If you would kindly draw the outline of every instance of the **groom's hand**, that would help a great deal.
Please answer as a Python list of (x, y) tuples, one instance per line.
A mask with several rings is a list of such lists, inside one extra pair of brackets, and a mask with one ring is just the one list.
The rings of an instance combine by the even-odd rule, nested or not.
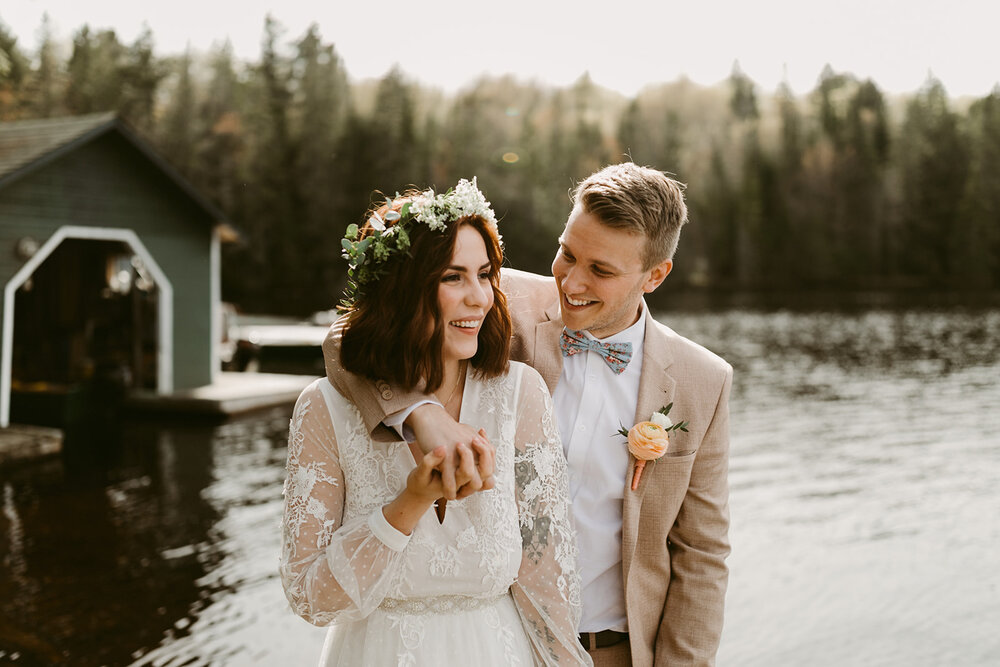
[[(441, 446), (446, 448), (445, 458), (439, 466), (445, 498), (450, 500), (459, 497), (459, 491), (471, 484), (462, 497), (484, 488), (484, 481), (493, 475), (493, 449), (482, 430), (476, 431), (474, 427), (456, 422), (440, 405), (428, 403), (416, 408), (406, 420), (406, 425), (412, 430), (418, 444), (423, 452), (428, 453)], [(456, 449), (461, 444), (469, 448), (464, 456)], [(488, 458), (482, 455), (488, 451)], [(489, 467), (483, 468), (484, 463)]]
[[(456, 496), (461, 499), (471, 495), (476, 492), (494, 488), (495, 484), (494, 470), (495, 454), (495, 448), (488, 440), (484, 430), (480, 429), (478, 433), (480, 437), (472, 442), (470, 446), (460, 445), (457, 449), (459, 457), (459, 464), (456, 473), (456, 481), (459, 486)], [(461, 480), (467, 477), (468, 481), (463, 484)]]

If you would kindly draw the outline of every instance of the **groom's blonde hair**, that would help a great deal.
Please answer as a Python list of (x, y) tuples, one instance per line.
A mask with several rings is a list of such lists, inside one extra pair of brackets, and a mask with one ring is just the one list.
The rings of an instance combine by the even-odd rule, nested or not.
[(608, 227), (644, 234), (647, 241), (643, 258), (643, 270), (647, 270), (674, 255), (678, 244), (681, 228), (688, 221), (684, 193), (685, 185), (657, 170), (628, 162), (605, 167), (579, 183), (573, 193), (574, 206), (596, 217)]

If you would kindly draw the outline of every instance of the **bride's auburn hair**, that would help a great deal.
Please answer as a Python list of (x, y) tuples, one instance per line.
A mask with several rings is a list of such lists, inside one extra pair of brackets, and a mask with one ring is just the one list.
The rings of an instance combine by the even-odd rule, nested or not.
[[(386, 272), (375, 282), (367, 284), (342, 321), (341, 362), (346, 370), (373, 380), (384, 380), (409, 391), (425, 380), (424, 391), (429, 394), (440, 388), (443, 378), (442, 353), (445, 327), (438, 304), (438, 292), (441, 279), (451, 262), (459, 229), (466, 225), (473, 227), (483, 238), (490, 266), (490, 278), (494, 299), (493, 306), (487, 313), (479, 333), (477, 352), (469, 362), (481, 378), (497, 377), (507, 371), (512, 332), (512, 325), (505, 295), (499, 288), (500, 270), (503, 258), (501, 243), (495, 228), (477, 214), (446, 222), (445, 231), (436, 231), (424, 224), (413, 224), (409, 230), (410, 244), (409, 253), (393, 257), (386, 263)], [(371, 211), (367, 219), (371, 220), (376, 212), (382, 221), (390, 210), (400, 211), (404, 204), (421, 193), (409, 190), (404, 196), (396, 198), (391, 208), (385, 203)], [(374, 232), (367, 222), (361, 231), (362, 238)]]

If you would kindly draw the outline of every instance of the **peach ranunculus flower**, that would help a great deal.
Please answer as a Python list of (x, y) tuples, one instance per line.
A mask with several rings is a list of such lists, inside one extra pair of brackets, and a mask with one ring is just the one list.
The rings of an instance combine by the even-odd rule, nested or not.
[(647, 460), (655, 460), (665, 455), (669, 442), (669, 432), (676, 430), (687, 431), (688, 422), (684, 421), (674, 424), (668, 415), (673, 405), (672, 402), (654, 413), (648, 421), (640, 422), (627, 431), (623, 426), (617, 433), (627, 438), (629, 451), (637, 459), (630, 490), (637, 490), (643, 469)]
[(645, 421), (637, 424), (630, 429), (628, 435), (628, 444), (629, 450), (638, 460), (655, 460), (665, 453), (669, 440), (669, 435), (663, 427), (651, 421)]
[(651, 421), (645, 421), (637, 424), (628, 431), (628, 448), (630, 452), (637, 460), (631, 486), (632, 491), (637, 490), (642, 471), (645, 466), (646, 461), (658, 459), (666, 452), (669, 442), (669, 435), (665, 427)]

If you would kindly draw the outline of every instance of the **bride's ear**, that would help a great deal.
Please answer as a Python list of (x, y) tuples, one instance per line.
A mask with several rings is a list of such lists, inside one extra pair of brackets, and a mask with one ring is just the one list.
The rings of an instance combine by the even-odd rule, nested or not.
[(643, 292), (650, 293), (657, 289), (669, 274), (671, 272), (673, 264), (671, 259), (666, 259), (649, 270), (647, 278), (643, 286)]

